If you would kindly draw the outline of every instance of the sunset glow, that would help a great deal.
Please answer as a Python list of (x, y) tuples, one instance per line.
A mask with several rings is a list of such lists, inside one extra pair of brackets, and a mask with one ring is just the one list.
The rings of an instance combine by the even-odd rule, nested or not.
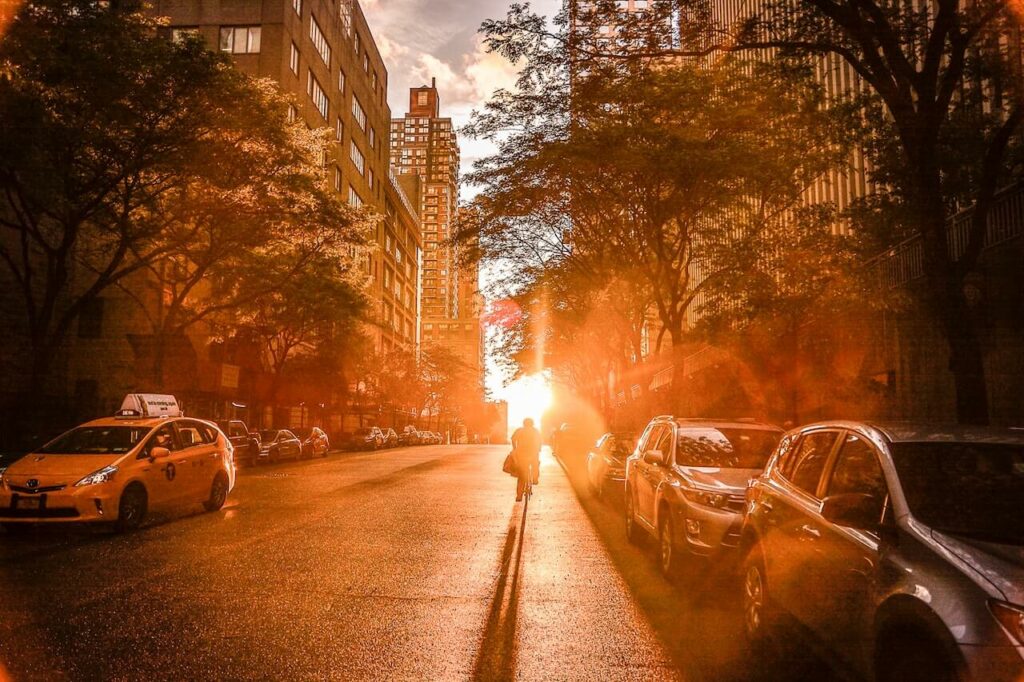
[(541, 374), (534, 374), (514, 381), (502, 389), (500, 397), (508, 403), (508, 423), (510, 432), (519, 427), (525, 418), (532, 417), (539, 429), (542, 415), (552, 404), (552, 392), (549, 378)]

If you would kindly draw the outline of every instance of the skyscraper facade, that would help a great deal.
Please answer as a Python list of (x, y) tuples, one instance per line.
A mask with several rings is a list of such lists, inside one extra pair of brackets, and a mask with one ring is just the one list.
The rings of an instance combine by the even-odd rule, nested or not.
[(442, 117), (436, 81), (410, 90), (409, 108), (405, 116), (391, 120), (391, 165), (400, 179), (414, 177), (419, 179), (421, 200), (419, 205), (424, 243), (421, 338), (424, 345), (446, 345), (482, 378), (483, 350), (478, 269), (475, 264), (460, 262), (458, 247), (451, 243), (458, 225), (460, 152), (457, 137), (450, 118)]

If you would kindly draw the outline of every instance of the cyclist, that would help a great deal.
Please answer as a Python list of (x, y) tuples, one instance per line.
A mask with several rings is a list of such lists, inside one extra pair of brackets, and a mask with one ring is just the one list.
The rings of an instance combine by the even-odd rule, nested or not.
[(517, 468), (517, 493), (516, 500), (521, 501), (532, 469), (532, 483), (536, 484), (539, 479), (539, 457), (541, 446), (541, 435), (534, 425), (533, 419), (527, 417), (523, 422), (523, 426), (517, 429), (512, 436), (513, 455)]

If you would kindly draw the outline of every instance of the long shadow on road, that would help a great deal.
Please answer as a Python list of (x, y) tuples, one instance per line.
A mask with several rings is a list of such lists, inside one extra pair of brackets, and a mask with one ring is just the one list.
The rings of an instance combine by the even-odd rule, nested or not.
[(517, 650), (517, 620), (519, 600), (519, 580), (529, 497), (522, 507), (518, 524), (514, 507), (500, 558), (500, 572), (491, 601), (481, 646), (474, 665), (473, 679), (484, 681), (501, 681), (514, 679)]

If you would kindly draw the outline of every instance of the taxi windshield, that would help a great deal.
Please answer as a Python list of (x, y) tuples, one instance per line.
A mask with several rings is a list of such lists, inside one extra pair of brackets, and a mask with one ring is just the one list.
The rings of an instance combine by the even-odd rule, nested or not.
[(138, 445), (150, 431), (151, 427), (123, 426), (86, 426), (76, 428), (60, 436), (36, 451), (40, 454), (63, 455), (85, 455), (92, 454), (103, 455), (127, 453)]
[(743, 428), (732, 429), (728, 428), (682, 427), (678, 429), (678, 437), (676, 459), (677, 464), (684, 466), (751, 469), (763, 469), (770, 455), (780, 440), (781, 433), (775, 430)]
[(948, 443), (894, 443), (891, 447), (894, 463), (911, 513), (923, 523), (938, 531), (970, 537), (977, 540), (1024, 546), (1024, 525), (1019, 509), (1024, 496), (1024, 446), (986, 443)]

